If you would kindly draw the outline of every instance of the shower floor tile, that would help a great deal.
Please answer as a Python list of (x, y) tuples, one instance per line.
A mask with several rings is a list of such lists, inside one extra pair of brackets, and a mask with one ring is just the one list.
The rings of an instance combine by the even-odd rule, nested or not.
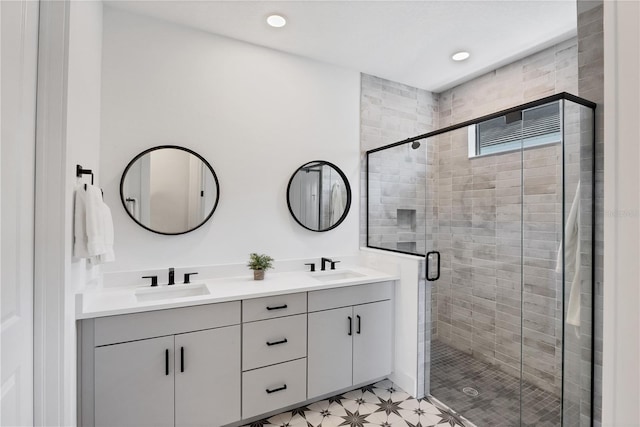
[(464, 427), (468, 426), (462, 419), (438, 403), (428, 398), (422, 399), (415, 399), (400, 389), (387, 379), (380, 382), (323, 400), (246, 425), (245, 427), (335, 427), (341, 426), (356, 427)]
[[(551, 427), (560, 425), (561, 403), (560, 397), (525, 382), (522, 388), (522, 424), (520, 424), (520, 380), (487, 363), (480, 361), (465, 353), (434, 339), (431, 346), (431, 395), (478, 426), (505, 427), (524, 426)], [(478, 396), (471, 396), (462, 392), (467, 387), (477, 390)]]

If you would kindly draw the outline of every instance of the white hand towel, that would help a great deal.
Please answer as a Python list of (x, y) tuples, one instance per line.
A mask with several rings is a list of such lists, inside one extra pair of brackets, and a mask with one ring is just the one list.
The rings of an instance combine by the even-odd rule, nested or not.
[(106, 253), (107, 249), (103, 213), (103, 203), (101, 190), (97, 187), (92, 185), (87, 185), (86, 192), (86, 202), (85, 206), (86, 212), (86, 223), (87, 243), (88, 253), (90, 257), (94, 257)]
[(580, 307), (581, 279), (580, 275), (581, 265), (580, 219), (580, 182), (578, 182), (574, 198), (566, 223), (563, 241), (560, 245), (557, 258), (556, 272), (561, 274), (564, 259), (567, 267), (573, 265), (574, 271), (566, 315), (566, 323), (576, 326), (580, 326)]
[(99, 264), (115, 260), (113, 248), (114, 236), (113, 223), (110, 209), (104, 202), (102, 198), (102, 192), (99, 188), (92, 185), (81, 185), (76, 188), (74, 198), (74, 228), (73, 255), (79, 258), (87, 258), (91, 264)]
[(105, 252), (98, 255), (92, 258), (91, 259), (92, 264), (100, 264), (114, 261), (115, 257), (113, 248), (114, 238), (114, 234), (112, 217), (110, 209), (105, 203), (102, 203), (102, 219), (105, 248)]
[(73, 252), (73, 256), (79, 258), (87, 258), (89, 257), (87, 245), (86, 222), (86, 211), (85, 207), (86, 199), (86, 194), (82, 185), (75, 188), (74, 197), (74, 231)]

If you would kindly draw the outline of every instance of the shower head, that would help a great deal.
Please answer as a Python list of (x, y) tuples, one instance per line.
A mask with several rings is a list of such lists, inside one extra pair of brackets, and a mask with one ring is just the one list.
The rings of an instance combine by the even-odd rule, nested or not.
[(411, 145), (411, 148), (414, 149), (418, 149), (420, 146), (421, 145), (419, 141), (413, 141)]

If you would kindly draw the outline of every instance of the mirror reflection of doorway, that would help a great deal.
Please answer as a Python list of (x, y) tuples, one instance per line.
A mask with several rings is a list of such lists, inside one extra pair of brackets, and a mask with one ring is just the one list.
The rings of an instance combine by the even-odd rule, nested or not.
[(131, 161), (125, 170), (121, 182), (121, 199), (127, 212), (137, 223), (151, 231), (163, 234), (181, 234), (196, 229), (209, 219), (216, 207), (219, 196), (219, 186), (214, 171), (204, 158), (188, 149), (177, 146), (158, 146), (142, 152)]
[(299, 173), (294, 176), (290, 186), (291, 207), (296, 217), (302, 219), (304, 224), (314, 228), (320, 229), (320, 213), (322, 194), (321, 188), (322, 184), (322, 166), (312, 166), (304, 169), (305, 173)]

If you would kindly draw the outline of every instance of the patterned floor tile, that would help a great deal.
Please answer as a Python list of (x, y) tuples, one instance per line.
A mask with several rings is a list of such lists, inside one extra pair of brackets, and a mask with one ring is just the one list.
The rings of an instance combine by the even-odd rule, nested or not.
[(438, 403), (427, 398), (419, 400), (415, 399), (388, 380), (384, 380), (325, 400), (319, 401), (297, 409), (272, 416), (267, 419), (255, 422), (244, 427), (338, 427), (342, 426), (353, 427), (466, 427), (462, 420)]

